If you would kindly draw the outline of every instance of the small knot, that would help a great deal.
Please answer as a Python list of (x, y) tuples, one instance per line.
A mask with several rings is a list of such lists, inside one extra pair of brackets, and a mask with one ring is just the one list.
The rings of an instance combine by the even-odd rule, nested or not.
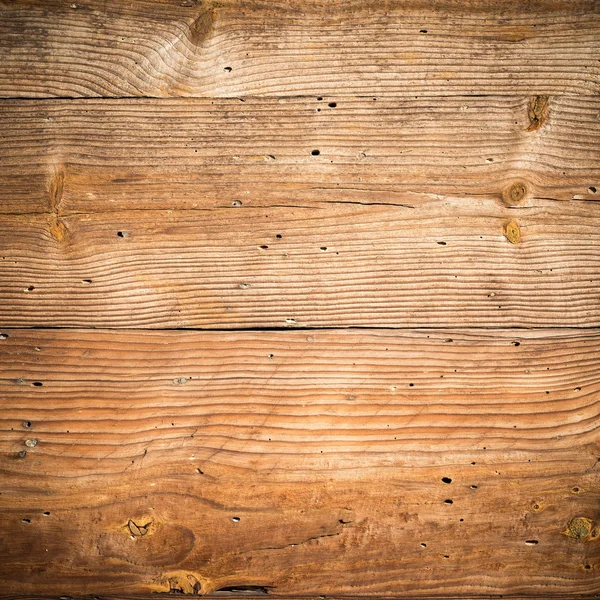
[(511, 221), (505, 225), (504, 230), (504, 234), (506, 238), (510, 243), (514, 244), (518, 244), (521, 239), (521, 234), (519, 226), (515, 221)]

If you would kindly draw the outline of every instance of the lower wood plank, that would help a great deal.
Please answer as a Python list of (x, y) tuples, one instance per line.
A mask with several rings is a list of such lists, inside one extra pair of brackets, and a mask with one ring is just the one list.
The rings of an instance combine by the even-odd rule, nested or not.
[(488, 594), (581, 596), (600, 592), (600, 446), (599, 442), (600, 334), (596, 331), (428, 331), (155, 332), (6, 329), (0, 334), (0, 532), (0, 589), (9, 594), (93, 595), (162, 592), (204, 593), (243, 590), (292, 595), (479, 596)]

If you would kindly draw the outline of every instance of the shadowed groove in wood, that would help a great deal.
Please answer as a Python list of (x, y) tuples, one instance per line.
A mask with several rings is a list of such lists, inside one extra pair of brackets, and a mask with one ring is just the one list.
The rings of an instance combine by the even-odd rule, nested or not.
[(459, 3), (443, 0), (433, 2), (373, 0), (368, 7), (357, 1), (288, 0), (148, 1), (112, 0), (109, 11), (103, 1), (16, 0), (0, 6), (0, 47), (5, 57), (0, 74), (0, 95), (5, 97), (100, 96), (196, 96), (217, 97), (337, 94), (398, 96), (432, 92), (445, 95), (486, 94), (491, 88), (498, 94), (597, 94), (599, 87), (597, 55), (600, 47), (597, 4), (592, 0), (545, 0), (537, 2), (475, 0)]

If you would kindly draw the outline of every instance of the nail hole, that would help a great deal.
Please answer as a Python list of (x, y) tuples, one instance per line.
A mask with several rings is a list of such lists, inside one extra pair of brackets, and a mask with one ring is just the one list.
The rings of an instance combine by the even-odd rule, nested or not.
[(445, 503), (450, 505), (453, 504), (453, 500), (449, 499), (444, 500), (444, 504)]
[(92, 280), (90, 279), (86, 279), (82, 280), (82, 283), (87, 284), (91, 284), (92, 282)]
[(324, 252), (327, 251), (328, 248), (326, 247), (320, 247), (320, 250)]
[(232, 521), (236, 523), (240, 522), (240, 517), (234, 517), (233, 516)]
[(572, 490), (575, 493), (579, 493), (580, 489), (577, 487), (573, 487)]
[(590, 570), (592, 568), (590, 564), (587, 564), (583, 567), (587, 570)]
[(520, 346), (520, 342), (516, 341), (513, 341), (512, 344), (516, 347)]
[(322, 101), (323, 99), (323, 97), (317, 97), (317, 101)]
[(22, 424), (23, 427), (26, 428), (30, 428), (31, 426), (31, 422), (29, 421), (24, 421)]
[(50, 512), (48, 511), (46, 511), (42, 514), (45, 516), (50, 516)]
[(442, 482), (446, 484), (450, 484), (452, 481), (452, 479), (448, 477), (442, 477)]
[(581, 387), (577, 387), (573, 389), (575, 390), (573, 391), (577, 392), (581, 391)]
[(337, 107), (337, 103), (335, 102), (331, 102), (327, 105), (331, 108), (333, 108)]
[(533, 539), (531, 540), (527, 540), (524, 542), (528, 545), (536, 545), (540, 542), (537, 540)]
[(129, 237), (129, 232), (123, 231), (118, 231), (117, 234), (117, 236), (121, 238), (125, 238)]
[(476, 485), (471, 485), (470, 488), (473, 489), (478, 489), (478, 486)]
[(23, 523), (27, 523), (27, 524), (31, 523), (31, 520), (27, 518), (23, 518), (22, 521)]
[(427, 544), (425, 543), (421, 543), (420, 546), (424, 548), (428, 547), (427, 546)]
[(0, 340), (5, 340), (9, 338), (8, 334), (1, 333), (0, 336)]
[(32, 285), (29, 286), (23, 290), (26, 292), (30, 292), (34, 290), (36, 288)]
[(448, 244), (444, 241), (438, 241), (437, 244), (440, 245), (444, 246)]
[(419, 31), (421, 32), (419, 33), (424, 33), (424, 34), (428, 32), (428, 30), (424, 29), (423, 29)]
[(589, 192), (593, 194), (595, 194), (597, 191), (596, 187), (592, 186), (591, 185), (588, 189)]
[(39, 381), (34, 381), (33, 383), (32, 381), (32, 386), (37, 387), (42, 387), (43, 385), (43, 383)]
[(200, 468), (196, 468), (196, 472), (201, 475), (205, 474), (204, 473)]
[(320, 150), (316, 149), (312, 150), (311, 154), (314, 156), (316, 156), (320, 155)]
[(224, 71), (228, 72), (228, 73), (232, 71), (232, 67), (228, 66), (224, 68)]
[(276, 238), (278, 239), (282, 239), (283, 235), (282, 237), (282, 234), (276, 234)]
[(265, 250), (269, 248), (269, 246), (267, 245), (261, 245), (260, 248), (261, 249)]

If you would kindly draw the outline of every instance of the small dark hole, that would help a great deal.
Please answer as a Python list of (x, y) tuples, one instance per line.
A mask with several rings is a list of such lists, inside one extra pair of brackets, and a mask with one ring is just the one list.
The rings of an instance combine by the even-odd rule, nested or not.
[(224, 68), (224, 71), (229, 72), (233, 71), (232, 70), (232, 67), (228, 66)]
[(460, 518), (459, 520), (460, 522), (464, 522), (464, 518)]
[(320, 250), (323, 251), (327, 251), (327, 247), (320, 247)]
[(421, 32), (419, 33), (426, 33), (429, 31), (425, 29), (423, 29), (419, 31)]
[(261, 245), (260, 248), (264, 250), (268, 249), (268, 245)]
[(452, 479), (448, 477), (442, 477), (442, 482), (446, 484), (450, 484), (452, 481)]
[(92, 280), (90, 279), (85, 279), (81, 281), (86, 284), (91, 284), (92, 282)]
[(118, 237), (123, 238), (129, 237), (129, 233), (124, 231), (118, 231), (117, 234)]
[(240, 522), (240, 517), (234, 517), (233, 516), (232, 521), (236, 523)]
[(572, 491), (575, 493), (578, 493), (580, 491), (578, 487), (573, 487)]
[(40, 387), (43, 386), (43, 383), (39, 381), (34, 381), (33, 383), (32, 381), (32, 386), (36, 387)]
[(322, 101), (323, 99), (323, 97), (317, 97), (318, 102), (319, 101)]
[(516, 341), (513, 341), (512, 344), (516, 347), (520, 346), (520, 342)]
[(46, 511), (42, 514), (45, 516), (50, 516), (50, 512), (48, 511)]
[(0, 340), (4, 340), (9, 338), (8, 334), (6, 334), (2, 333), (1, 335), (0, 333)]
[(314, 156), (316, 156), (320, 155), (320, 150), (316, 149), (312, 150), (311, 154)]
[(22, 424), (23, 427), (26, 428), (30, 428), (31, 426), (31, 422), (29, 421), (24, 421)]
[(196, 472), (199, 474), (203, 475), (204, 473), (200, 468), (196, 468)]
[(592, 568), (590, 564), (586, 564), (584, 568), (587, 570), (590, 570)]
[(23, 523), (27, 523), (27, 524), (31, 523), (31, 520), (27, 518), (23, 518), (22, 521)]
[(282, 237), (282, 234), (276, 234), (276, 238), (278, 239), (282, 239), (283, 235)]
[(444, 241), (438, 241), (438, 243), (437, 241), (438, 245), (442, 245), (444, 246), (448, 244)]
[(453, 504), (453, 500), (449, 499), (447, 499), (443, 501), (445, 502), (443, 503), (449, 504)]
[(448, 559), (451, 557), (448, 555), (444, 555), (444, 559)]
[(471, 487), (470, 485), (471, 489), (478, 489), (478, 486), (476, 485), (471, 485)]
[(591, 185), (588, 189), (589, 192), (593, 194), (595, 194), (597, 191), (596, 187), (592, 186)]
[(536, 545), (540, 542), (537, 540), (534, 539), (530, 540), (526, 540), (526, 542), (524, 542), (528, 545)]
[(331, 102), (327, 105), (331, 108), (333, 108), (337, 107), (337, 103), (335, 102)]
[(424, 543), (419, 544), (421, 545), (421, 547), (425, 548), (428, 546), (426, 545), (428, 544)]

